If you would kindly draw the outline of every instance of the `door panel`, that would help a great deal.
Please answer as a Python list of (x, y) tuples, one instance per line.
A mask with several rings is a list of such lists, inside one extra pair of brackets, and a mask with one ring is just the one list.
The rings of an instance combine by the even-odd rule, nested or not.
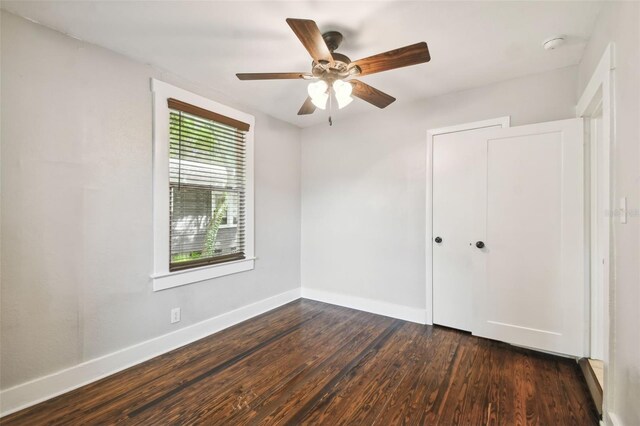
[(474, 256), (473, 238), (481, 238), (484, 233), (485, 208), (486, 144), (484, 140), (491, 128), (485, 128), (433, 136), (433, 238), (442, 237), (442, 243), (433, 242), (433, 322), (437, 324), (468, 331), (472, 331), (473, 284), (478, 274), (478, 260)]
[(583, 139), (582, 120), (576, 119), (503, 129), (487, 135), (486, 206), (486, 247), (477, 254), (485, 258), (486, 272), (483, 279), (477, 281), (474, 296), (476, 318), (473, 328), (474, 334), (515, 344), (548, 351), (580, 356), (584, 354), (585, 294), (584, 268)]

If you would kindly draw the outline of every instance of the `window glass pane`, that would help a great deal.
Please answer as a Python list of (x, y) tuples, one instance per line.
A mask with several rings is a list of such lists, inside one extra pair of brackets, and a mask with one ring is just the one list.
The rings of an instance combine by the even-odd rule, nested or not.
[(170, 212), (171, 270), (200, 266), (210, 263), (240, 259), (244, 257), (244, 185), (245, 179), (244, 156), (245, 150), (244, 133), (231, 127), (179, 111), (170, 110)]

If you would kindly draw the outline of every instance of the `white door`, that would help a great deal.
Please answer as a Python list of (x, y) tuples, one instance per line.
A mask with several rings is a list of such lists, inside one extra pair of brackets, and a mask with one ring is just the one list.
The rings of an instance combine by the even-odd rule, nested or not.
[(481, 267), (478, 263), (472, 243), (474, 238), (480, 239), (484, 234), (484, 220), (486, 207), (486, 148), (485, 137), (492, 128), (483, 128), (436, 135), (433, 138), (433, 239), (432, 243), (433, 263), (433, 323), (468, 331), (472, 331), (473, 311), (473, 287)]
[(583, 357), (585, 348), (586, 301), (584, 227), (583, 125), (581, 118), (495, 130), (486, 135), (486, 228), (485, 247), (475, 253), (484, 258), (487, 272), (475, 280), (473, 298), (475, 317), (472, 328), (473, 334), (531, 348)]

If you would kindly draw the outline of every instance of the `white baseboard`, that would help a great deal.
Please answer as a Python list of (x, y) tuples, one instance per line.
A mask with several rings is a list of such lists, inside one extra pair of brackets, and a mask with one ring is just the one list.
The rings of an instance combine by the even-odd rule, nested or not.
[(426, 324), (426, 310), (369, 299), (341, 294), (312, 289), (302, 287), (301, 294), (303, 298), (309, 299), (345, 307), (381, 315), (421, 324)]
[(189, 326), (158, 337), (82, 363), (46, 376), (9, 388), (0, 392), (0, 417), (4, 416), (80, 387), (195, 341), (290, 302), (300, 298), (300, 288), (296, 288)]

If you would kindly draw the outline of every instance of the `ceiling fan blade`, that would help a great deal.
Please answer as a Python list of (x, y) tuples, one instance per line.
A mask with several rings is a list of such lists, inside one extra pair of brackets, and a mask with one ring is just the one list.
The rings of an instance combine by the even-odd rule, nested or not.
[(349, 83), (351, 83), (353, 87), (352, 95), (355, 96), (380, 108), (385, 108), (396, 100), (395, 98), (358, 80), (350, 80)]
[(313, 78), (313, 75), (309, 73), (300, 72), (296, 73), (239, 73), (235, 75), (241, 80), (260, 80), (283, 79), (309, 79)]
[(298, 115), (306, 115), (311, 114), (316, 110), (316, 106), (312, 103), (311, 97), (307, 97), (307, 98), (303, 104), (298, 112)]
[(356, 66), (360, 69), (360, 73), (356, 75), (361, 76), (399, 68), (427, 62), (431, 59), (426, 42), (418, 43), (372, 56), (352, 62), (348, 67), (351, 69)]
[(322, 36), (322, 34), (313, 20), (287, 18), (286, 21), (314, 60), (317, 62), (325, 61), (333, 65), (334, 61), (333, 57)]

